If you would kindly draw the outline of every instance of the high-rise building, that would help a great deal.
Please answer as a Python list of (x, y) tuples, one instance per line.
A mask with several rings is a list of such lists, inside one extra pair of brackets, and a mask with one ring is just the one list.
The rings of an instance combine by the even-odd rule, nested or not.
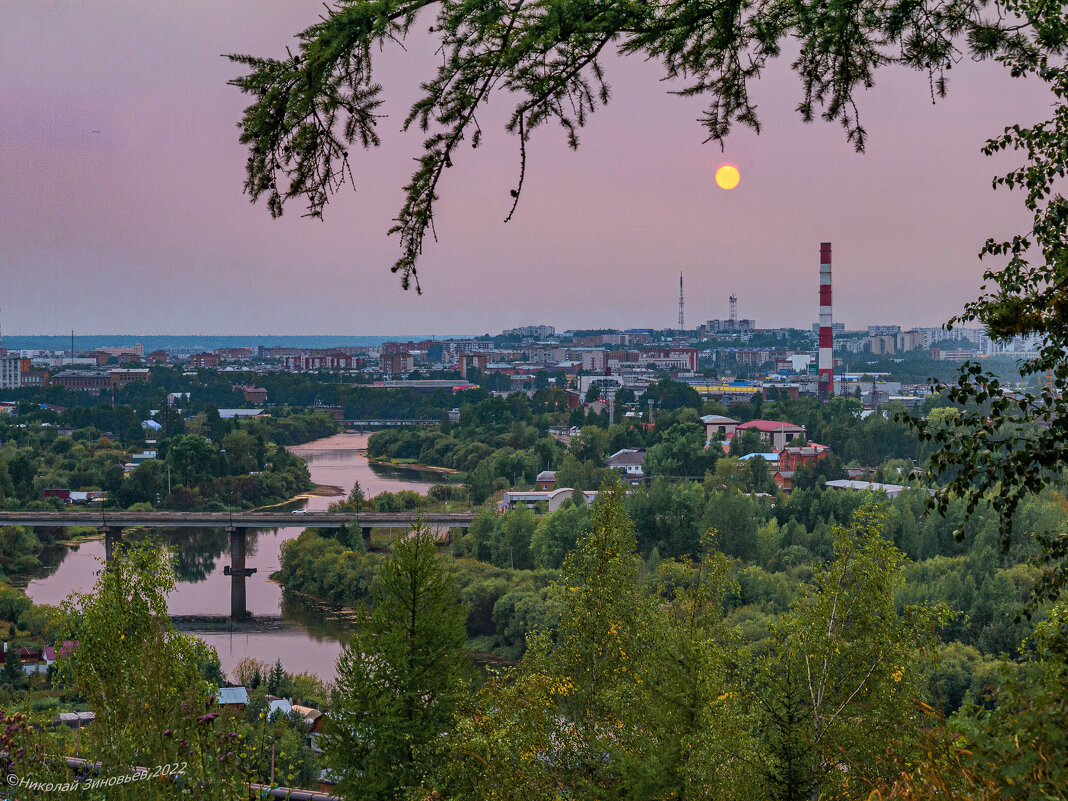
[(869, 325), (867, 328), (867, 333), (869, 337), (874, 336), (895, 336), (901, 332), (901, 325)]
[(555, 336), (555, 327), (548, 325), (530, 325), (502, 331), (502, 335), (507, 337), (536, 338), (545, 338)]
[(21, 368), (22, 360), (17, 356), (2, 356), (0, 359), (0, 389), (12, 389), (21, 387)]

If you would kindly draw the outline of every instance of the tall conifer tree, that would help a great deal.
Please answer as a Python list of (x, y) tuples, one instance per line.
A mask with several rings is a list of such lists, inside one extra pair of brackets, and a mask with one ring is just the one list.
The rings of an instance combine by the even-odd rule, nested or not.
[(376, 577), (373, 614), (338, 658), (336, 699), (325, 735), (326, 762), (339, 780), (336, 791), (344, 797), (365, 800), (402, 798), (406, 789), (418, 785), (425, 772), (432, 767), (435, 740), (448, 730), (469, 683), (468, 660), (464, 652), (466, 611), (460, 602), (452, 577), (436, 552), (434, 533), (419, 521), (407, 536), (396, 541), (391, 555)]

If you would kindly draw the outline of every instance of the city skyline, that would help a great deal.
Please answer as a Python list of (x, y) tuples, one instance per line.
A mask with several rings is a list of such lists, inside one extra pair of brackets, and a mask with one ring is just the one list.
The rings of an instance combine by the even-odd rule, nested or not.
[[(1016, 162), (1011, 155), (986, 159), (977, 150), (1007, 123), (1036, 119), (1049, 102), (1030, 84), (1015, 84), (994, 64), (965, 65), (951, 73), (950, 96), (932, 107), (924, 75), (882, 73), (860, 109), (870, 135), (868, 154), (856, 156), (837, 125), (803, 125), (793, 109), (801, 93), (786, 64), (776, 64), (755, 88), (765, 128), (760, 136), (737, 128), (725, 150), (701, 143), (700, 102), (666, 95), (657, 65), (612, 58), (606, 64), (615, 99), (591, 117), (578, 153), (570, 153), (559, 130), (540, 130), (531, 144), (526, 189), (514, 222), (502, 224), (518, 165), (516, 141), (503, 132), (499, 108), (482, 121), (487, 143), (478, 151), (464, 150), (442, 187), (437, 243), (429, 243), (419, 270), (425, 294), (403, 293), (388, 267), (398, 255), (397, 241), (385, 236), (422, 136), (396, 132), (419, 81), (429, 76), (434, 56), (425, 37), (413, 36), (408, 52), (382, 55), (386, 103), (382, 149), (355, 154), (357, 191), (341, 190), (320, 223), (301, 218), (296, 205), (279, 221), (241, 194), (245, 154), (235, 126), (247, 100), (225, 82), (240, 72), (219, 53), (281, 54), (294, 33), (314, 20), (320, 4), (306, 1), (259, 15), (251, 2), (166, 9), (131, 4), (16, 9), (1, 32), (0, 102), (13, 111), (0, 119), (0, 168), (6, 187), (0, 231), (4, 276), (3, 330), (10, 335), (90, 332), (402, 335), (405, 331), (488, 331), (545, 321), (559, 328), (670, 327), (677, 316), (676, 273), (684, 271), (689, 325), (727, 316), (729, 294), (739, 296), (739, 315), (764, 324), (808, 328), (818, 317), (819, 242), (831, 241), (835, 250), (835, 319), (853, 330), (874, 323), (939, 326), (977, 292), (983, 267), (975, 256), (986, 236), (1010, 235), (1027, 224), (1018, 196), (990, 190), (990, 179)], [(729, 192), (716, 188), (713, 171), (726, 160), (740, 166), (741, 184)]]

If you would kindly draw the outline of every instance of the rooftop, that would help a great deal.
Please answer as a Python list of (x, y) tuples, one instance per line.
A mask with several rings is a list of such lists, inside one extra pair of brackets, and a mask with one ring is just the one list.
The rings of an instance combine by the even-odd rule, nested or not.
[(252, 409), (218, 409), (220, 419), (231, 419), (235, 418), (260, 416), (265, 414), (263, 409), (254, 408)]
[(855, 480), (841, 479), (837, 480), (826, 481), (826, 486), (838, 489), (848, 489), (859, 490), (882, 491), (892, 495), (902, 491), (907, 487), (900, 485)]
[(611, 467), (630, 465), (643, 465), (646, 453), (645, 449), (622, 449), (608, 457), (605, 461), (605, 465)]
[(769, 453), (751, 453), (739, 458), (742, 460), (750, 460), (756, 458), (763, 458), (766, 462), (778, 463), (781, 454), (774, 452)]
[(289, 714), (292, 710), (292, 704), (288, 699), (280, 698), (269, 700), (269, 706), (267, 716), (269, 718), (276, 712), (280, 712), (283, 714)]
[(296, 712), (304, 716), (306, 723), (311, 723), (324, 714), (319, 710), (314, 708), (296, 704), (292, 704), (292, 711)]
[(793, 432), (800, 431), (804, 431), (803, 427), (795, 424), (783, 421), (758, 420), (754, 420), (739, 425), (737, 430), (748, 430), (753, 429), (765, 433), (771, 433), (781, 431), (788, 431)]
[(826, 446), (810, 445), (811, 446), (797, 447), (786, 447), (783, 452), (791, 455), (808, 456), (816, 456), (830, 449)]
[(224, 687), (219, 689), (217, 695), (217, 700), (220, 705), (227, 705), (234, 704), (247, 705), (249, 701), (248, 693), (244, 686), (236, 687)]
[(710, 424), (738, 424), (737, 420), (721, 415), (713, 415), (706, 415), (700, 418), (701, 422), (707, 425)]

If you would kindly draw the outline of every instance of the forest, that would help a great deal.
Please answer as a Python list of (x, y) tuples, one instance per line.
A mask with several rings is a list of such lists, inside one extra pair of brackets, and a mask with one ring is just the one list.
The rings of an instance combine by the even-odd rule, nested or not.
[[(60, 705), (115, 710), (81, 734), (81, 750), (101, 760), (104, 779), (130, 764), (183, 764), (183, 777), (86, 797), (155, 798), (185, 793), (245, 798), (252, 781), (308, 787), (325, 768), (334, 793), (346, 799), (771, 798), (1062, 798), (1066, 766), (1044, 754), (1062, 736), (1068, 629), (1063, 603), (1031, 608), (1032, 616), (1015, 619), (1030, 598), (1035, 544), (1024, 537), (1006, 553), (998, 549), (996, 515), (981, 513), (961, 544), (952, 535), (962, 516), (936, 520), (923, 515), (923, 494), (909, 491), (892, 502), (873, 493), (800, 492), (778, 509), (733, 490), (661, 482), (659, 490), (631, 494), (609, 485), (591, 507), (568, 506), (551, 515), (482, 513), (476, 526), (447, 546), (419, 522), (386, 553), (367, 554), (309, 530), (285, 548), (283, 579), (308, 570), (303, 591), (326, 595), (346, 590), (366, 618), (341, 656), (333, 686), (247, 659), (234, 676), (250, 689), (251, 704), (236, 714), (213, 705), (221, 679), (213, 651), (171, 627), (165, 597), (174, 580), (165, 550), (134, 548), (85, 595), (73, 597), (61, 610), (39, 610), (51, 636), (77, 638), (82, 645), (35, 689), (0, 676), (11, 774), (35, 776), (73, 746), (71, 730), (38, 727)], [(307, 748), (305, 718), (271, 712), (268, 700), (282, 694), (327, 712), (318, 750)], [(1064, 526), (1068, 507), (1062, 495), (1049, 492), (1021, 509), (1019, 526)], [(648, 516), (672, 516), (658, 505), (669, 499), (680, 509), (699, 500), (721, 526), (682, 519), (677, 528), (649, 536)], [(514, 666), (477, 670), (470, 650), (496, 643), (519, 660)], [(31, 606), (4, 592), (0, 617), (21, 617), (19, 628), (37, 626)], [(733, 526), (752, 516), (756, 529), (741, 543)], [(512, 566), (524, 546), (530, 564)], [(106, 701), (121, 683), (121, 703)]]
[[(38, 729), (60, 709), (100, 708), (112, 669), (140, 670), (165, 690), (142, 711), (124, 707), (87, 733), (83, 745), (107, 764), (195, 756), (182, 781), (221, 797), (243, 797), (253, 781), (309, 787), (324, 770), (344, 798), (561, 798), (682, 798), (996, 798), (1023, 788), (1056, 797), (1063, 769), (1041, 755), (1063, 728), (1064, 606), (1035, 601), (1045, 555), (1039, 534), (1068, 529), (1068, 500), (1052, 487), (1018, 504), (1006, 540), (996, 493), (969, 512), (964, 496), (933, 513), (913, 461), (929, 452), (896, 408), (861, 417), (854, 401), (754, 400), (729, 408), (733, 418), (803, 421), (811, 441), (832, 445), (835, 457), (781, 493), (762, 459), (741, 460), (764, 446), (749, 434), (706, 446), (700, 415), (726, 411), (664, 381), (653, 421), (635, 417), (610, 426), (604, 414), (587, 414), (565, 444), (548, 429), (573, 422), (558, 391), (471, 400), (434, 428), (386, 431), (371, 437), (371, 456), (462, 469), (465, 484), (365, 497), (358, 486), (337, 510), (411, 510), (414, 530), (368, 543), (358, 525), (335, 531), (310, 529), (284, 544), (277, 580), (286, 590), (346, 608), (361, 621), (329, 687), (264, 664), (244, 664), (238, 678), (252, 689), (252, 704), (239, 715), (214, 712), (214, 692), (225, 683), (213, 651), (172, 629), (164, 599), (181, 561), (164, 551), (134, 547), (117, 571), (102, 571), (96, 590), (57, 609), (34, 605), (13, 586), (0, 587), (0, 619), (19, 643), (77, 639), (93, 645), (44, 677), (23, 678), (12, 668), (0, 686), (16, 773), (71, 749), (70, 732)], [(334, 420), (321, 412), (278, 411), (268, 419), (222, 421), (209, 405), (188, 419), (173, 419), (156, 455), (123, 478), (107, 502), (207, 509), (247, 505), (308, 486), (307, 468), (279, 443), (332, 432)], [(56, 503), (36, 497), (42, 482), (84, 473), (86, 486), (122, 465), (127, 450), (93, 425), (115, 411), (86, 407), (80, 428), (54, 410), (26, 410), (24, 428), (3, 420), (0, 483), (7, 506)], [(545, 467), (555, 467), (558, 484), (601, 491), (591, 506), (577, 494), (552, 513), (540, 507), (501, 512), (492, 496), (502, 488), (527, 485)], [(31, 531), (6, 529), (0, 550), (0, 566), (10, 578), (32, 570), (43, 543)], [(326, 713), (323, 734), (312, 749), (304, 718), (272, 714), (267, 697), (283, 690)], [(907, 486), (897, 496), (826, 488), (822, 481), (860, 464), (875, 478)], [(621, 487), (603, 460), (622, 446), (645, 448), (649, 481)], [(466, 504), (478, 505), (471, 528), (432, 533), (419, 523), (419, 511)], [(927, 403), (928, 420), (953, 418), (953, 406), (936, 396)], [(127, 597), (149, 603), (131, 620), (115, 613)], [(124, 797), (154, 798), (166, 789), (131, 786)], [(1009, 761), (1024, 774), (1012, 785), (1001, 768)], [(141, 641), (115, 650), (105, 642), (128, 635)], [(198, 714), (175, 715), (182, 702)]]
[(144, 428), (138, 421), (131, 437), (99, 429), (95, 423), (114, 422), (132, 414), (130, 408), (102, 406), (72, 409), (60, 413), (50, 410), (29, 411), (10, 419), (0, 418), (0, 505), (7, 509), (45, 509), (61, 504), (58, 498), (44, 497), (45, 488), (106, 492), (105, 507), (129, 508), (139, 504), (176, 509), (222, 509), (235, 506), (245, 508), (281, 502), (312, 487), (304, 462), (288, 453), (283, 446), (330, 435), (338, 430), (335, 420), (326, 413), (280, 408), (269, 417), (244, 420), (222, 419), (213, 406), (185, 421), (175, 414), (169, 422), (170, 433), (151, 446), (149, 457), (127, 473), (124, 468), (135, 454), (146, 449)]
[[(622, 505), (632, 524), (642, 583), (652, 586), (662, 560), (686, 559), (701, 551), (708, 531), (715, 531), (715, 547), (728, 561), (733, 588), (724, 595), (724, 617), (748, 643), (763, 642), (812, 578), (814, 567), (833, 559), (835, 528), (847, 525), (858, 509), (871, 504), (873, 493), (825, 489), (797, 490), (775, 502), (746, 493), (744, 474), (734, 485), (723, 486), (711, 472), (704, 483), (655, 481), (650, 488), (629, 488)], [(902, 584), (894, 592), (898, 610), (918, 605), (943, 607), (951, 614), (940, 631), (940, 641), (953, 661), (952, 680), (942, 688), (949, 712), (956, 709), (969, 689), (977, 698), (999, 656), (1013, 653), (1035, 622), (1014, 620), (1029, 596), (1036, 572), (1037, 543), (1022, 534), (1008, 551), (1000, 550), (997, 517), (988, 507), (966, 523), (961, 502), (945, 518), (926, 514), (926, 492), (916, 488), (883, 503), (881, 531), (901, 554)], [(559, 511), (539, 516), (524, 507), (504, 514), (484, 507), (468, 530), (453, 530), (446, 563), (467, 610), (466, 630), (469, 650), (513, 658), (521, 658), (534, 631), (553, 631), (558, 619), (548, 590), (579, 540), (590, 532), (590, 508), (567, 501)], [(387, 554), (366, 552), (359, 532), (308, 531), (284, 545), (281, 570), (274, 576), (284, 587), (341, 605), (361, 608), (371, 603), (376, 572)], [(1026, 503), (1018, 512), (1017, 531), (1062, 530), (1068, 523), (1068, 505), (1060, 494), (1051, 492)], [(962, 541), (953, 536), (958, 527), (966, 532)], [(941, 681), (930, 675), (924, 679), (933, 685)]]
[[(608, 475), (603, 466), (606, 458), (624, 447), (646, 449), (645, 475), (673, 478), (700, 478), (726, 456), (739, 457), (765, 449), (755, 434), (735, 438), (728, 452), (708, 447), (700, 415), (723, 414), (742, 422), (754, 419), (783, 420), (806, 426), (808, 441), (830, 446), (832, 455), (814, 471), (805, 470), (798, 479), (802, 486), (815, 487), (818, 479), (842, 478), (844, 467), (897, 468), (922, 462), (931, 450), (907, 424), (902, 404), (889, 404), (877, 413), (862, 417), (860, 400), (839, 397), (826, 407), (813, 398), (765, 401), (757, 392), (751, 402), (729, 406), (703, 401), (693, 388), (666, 379), (646, 392), (659, 399), (653, 425), (646, 416), (618, 420), (610, 426), (607, 412), (586, 414), (581, 408), (568, 413), (561, 391), (546, 388), (528, 397), (520, 392), (460, 406), (459, 420), (424, 429), (390, 429), (373, 434), (368, 443), (369, 457), (429, 465), (461, 471), (473, 503), (480, 504), (496, 491), (515, 486), (529, 488), (542, 470), (555, 470), (557, 486), (586, 490), (597, 490)], [(582, 427), (566, 447), (549, 433), (550, 425)], [(754, 459), (750, 487), (754, 491), (770, 491), (769, 477), (760, 475)], [(934, 396), (928, 399), (923, 412), (938, 408), (945, 402)]]

